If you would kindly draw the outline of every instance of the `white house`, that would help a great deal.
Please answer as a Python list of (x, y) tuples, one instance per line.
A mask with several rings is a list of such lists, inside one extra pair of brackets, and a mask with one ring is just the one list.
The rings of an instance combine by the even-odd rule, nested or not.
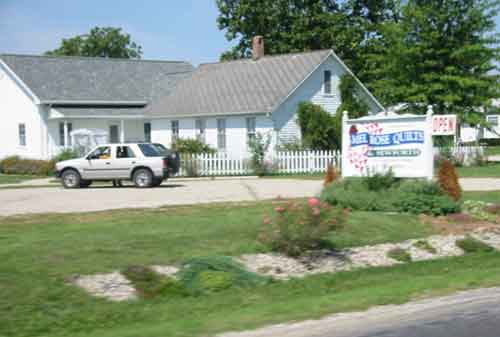
[[(200, 65), (196, 68), (186, 62), (16, 55), (0, 55), (0, 111), (4, 117), (0, 127), (0, 158), (13, 154), (34, 158), (51, 158), (63, 148), (71, 147), (71, 131), (88, 128), (106, 130), (109, 142), (154, 141), (170, 146), (176, 138), (198, 138), (218, 150), (238, 155), (247, 151), (247, 140), (258, 132), (270, 134), (273, 145), (301, 138), (296, 116), (297, 105), (303, 101), (310, 101), (320, 105), (334, 115), (341, 102), (339, 87), (340, 77), (351, 72), (332, 50), (326, 50), (264, 57), (262, 37), (254, 39), (254, 57), (250, 59)], [(372, 114), (382, 111), (383, 107), (359, 80), (357, 93), (368, 105)]]

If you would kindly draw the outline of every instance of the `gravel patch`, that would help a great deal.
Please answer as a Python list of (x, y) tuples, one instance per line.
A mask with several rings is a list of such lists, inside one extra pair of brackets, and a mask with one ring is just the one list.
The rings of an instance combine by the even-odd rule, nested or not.
[(472, 234), (473, 237), (489, 245), (498, 250), (500, 250), (500, 230), (497, 229), (496, 231), (486, 232), (479, 232)]
[(171, 277), (175, 278), (175, 274), (179, 271), (179, 268), (172, 266), (153, 265), (152, 267), (151, 265), (151, 269), (162, 276)]
[(105, 298), (112, 301), (123, 301), (135, 299), (137, 298), (136, 290), (128, 279), (119, 272), (112, 272), (114, 273), (80, 276), (76, 277), (73, 282), (78, 286), (82, 288), (91, 294), (97, 297)]

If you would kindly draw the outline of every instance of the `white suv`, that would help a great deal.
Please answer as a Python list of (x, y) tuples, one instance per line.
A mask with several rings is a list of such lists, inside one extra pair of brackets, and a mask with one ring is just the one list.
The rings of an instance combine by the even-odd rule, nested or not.
[(179, 155), (175, 153), (171, 153), (164, 147), (159, 144), (143, 143), (127, 143), (123, 144), (113, 144), (99, 145), (83, 158), (68, 160), (56, 163), (56, 172), (62, 183), (65, 188), (89, 187), (93, 181), (131, 180), (138, 187), (142, 188), (155, 186), (159, 186), (162, 182), (170, 176), (178, 172), (180, 161)]

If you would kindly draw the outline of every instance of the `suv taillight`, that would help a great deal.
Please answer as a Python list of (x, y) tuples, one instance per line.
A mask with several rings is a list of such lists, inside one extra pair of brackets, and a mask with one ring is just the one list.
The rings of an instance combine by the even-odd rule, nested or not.
[(168, 168), (168, 160), (169, 159), (165, 158), (163, 160), (163, 168), (166, 169)]

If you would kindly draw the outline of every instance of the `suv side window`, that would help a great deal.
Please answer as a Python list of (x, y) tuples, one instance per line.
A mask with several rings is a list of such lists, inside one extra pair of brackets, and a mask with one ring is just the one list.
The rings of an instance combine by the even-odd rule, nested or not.
[(90, 159), (110, 159), (111, 157), (111, 148), (108, 146), (103, 146), (94, 150), (88, 157)]
[(128, 158), (134, 158), (136, 157), (132, 149), (128, 146), (117, 146), (116, 149), (116, 157), (117, 159)]

